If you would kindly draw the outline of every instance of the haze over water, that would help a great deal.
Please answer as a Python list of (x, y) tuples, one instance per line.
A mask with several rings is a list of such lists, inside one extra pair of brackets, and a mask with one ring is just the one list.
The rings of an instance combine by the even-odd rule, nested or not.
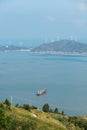
[[(35, 54), (28, 52), (4, 52), (0, 53), (0, 100), (2, 101), (6, 99), (7, 97), (10, 101), (10, 97), (12, 96), (12, 104), (20, 103), (18, 104), (20, 105), (24, 103), (28, 103), (36, 106), (40, 109), (45, 103), (49, 103), (52, 108), (58, 107), (59, 111), (64, 110), (66, 114), (73, 115), (78, 115), (87, 114), (87, 55), (82, 56), (80, 55), (75, 56), (65, 55), (42, 54)], [(40, 97), (36, 96), (37, 91), (43, 89), (43, 88), (47, 88), (47, 94), (45, 95), (40, 96)]]

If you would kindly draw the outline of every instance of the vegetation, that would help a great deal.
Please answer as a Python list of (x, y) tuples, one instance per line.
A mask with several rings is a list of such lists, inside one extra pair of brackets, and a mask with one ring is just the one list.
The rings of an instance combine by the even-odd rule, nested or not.
[(44, 105), (42, 109), (44, 112), (50, 112), (50, 108), (49, 104), (44, 104)]
[(58, 114), (59, 112), (58, 113), (58, 108), (55, 108), (54, 111), (54, 113)]
[(77, 117), (69, 117), (68, 120), (69, 123), (72, 123), (76, 126), (82, 129), (83, 130), (87, 130), (87, 120)]
[(10, 124), (9, 119), (10, 118), (5, 115), (5, 111), (1, 108), (0, 109), (0, 130), (4, 128), (4, 129), (8, 129)]
[(11, 104), (9, 100), (7, 99), (6, 98), (5, 103), (7, 106), (11, 106)]
[(4, 101), (6, 102), (0, 103), (0, 130), (87, 130), (87, 118), (79, 117), (73, 117), (65, 115), (63, 110), (61, 113), (58, 110), (58, 108), (55, 108), (54, 110), (50, 108), (49, 104), (44, 104), (41, 111), (34, 106), (30, 106), (29, 104), (24, 104), (21, 106), (18, 105), (14, 106), (11, 105), (9, 110), (8, 104), (9, 105), (10, 105), (10, 101), (9, 104), (7, 99)]

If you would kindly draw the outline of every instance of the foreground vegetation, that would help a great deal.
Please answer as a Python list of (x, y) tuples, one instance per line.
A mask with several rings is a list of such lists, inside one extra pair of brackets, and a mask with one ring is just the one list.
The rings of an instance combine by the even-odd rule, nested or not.
[(70, 117), (64, 114), (64, 111), (63, 111), (60, 113), (56, 107), (54, 110), (50, 109), (50, 108), (49, 104), (44, 104), (41, 111), (34, 106), (30, 106), (29, 104), (24, 104), (21, 106), (20, 107), (17, 103), (16, 106), (12, 106), (10, 102), (6, 99), (5, 102), (0, 102), (0, 130), (87, 130), (87, 120), (86, 116), (80, 117)]

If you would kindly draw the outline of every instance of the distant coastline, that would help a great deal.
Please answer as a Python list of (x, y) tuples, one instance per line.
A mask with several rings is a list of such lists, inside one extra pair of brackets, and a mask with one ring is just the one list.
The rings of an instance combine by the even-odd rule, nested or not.
[(74, 55), (78, 56), (83, 55), (87, 55), (87, 53), (83, 52), (84, 53), (80, 53), (72, 52), (74, 53), (70, 52), (54, 52), (48, 51), (44, 52), (46, 51), (42, 52), (33, 52), (29, 49), (21, 49), (19, 50), (5, 50), (1, 51), (0, 49), (0, 53), (4, 53), (5, 51), (5, 53), (10, 52), (28, 52), (34, 54), (42, 54), (46, 55), (44, 54), (57, 55), (67, 55), (65, 56), (69, 55), (76, 56)]
[(30, 47), (18, 46), (12, 45), (0, 46), (0, 52), (4, 52), (15, 51), (27, 51), (32, 53), (45, 54), (51, 54), (66, 55), (87, 55), (87, 44), (81, 43), (76, 41), (70, 40), (59, 40), (61, 41), (56, 41), (49, 43), (45, 43), (40, 45), (36, 47)]
[(1, 51), (0, 49), (0, 52), (23, 52), (21, 51), (25, 52), (24, 51), (28, 52), (26, 51), (30, 52), (30, 50), (28, 49), (22, 49), (18, 50), (5, 50)]
[(13, 45), (10, 45), (6, 46), (0, 46), (0, 52), (8, 52), (11, 51), (9, 52), (14, 51), (31, 51), (31, 48), (27, 47), (22, 47)]
[(44, 52), (46, 51), (42, 52), (34, 52), (30, 51), (31, 53), (42, 54), (54, 54), (58, 55), (56, 54), (61, 55), (87, 55), (87, 53), (83, 52), (84, 53), (79, 53), (73, 52), (75, 53), (69, 52), (54, 52), (48, 51)]

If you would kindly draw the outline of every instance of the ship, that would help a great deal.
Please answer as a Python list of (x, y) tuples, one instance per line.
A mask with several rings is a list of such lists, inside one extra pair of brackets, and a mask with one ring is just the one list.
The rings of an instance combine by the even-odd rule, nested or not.
[(36, 93), (37, 96), (40, 96), (46, 93), (47, 89), (45, 88), (41, 90)]

